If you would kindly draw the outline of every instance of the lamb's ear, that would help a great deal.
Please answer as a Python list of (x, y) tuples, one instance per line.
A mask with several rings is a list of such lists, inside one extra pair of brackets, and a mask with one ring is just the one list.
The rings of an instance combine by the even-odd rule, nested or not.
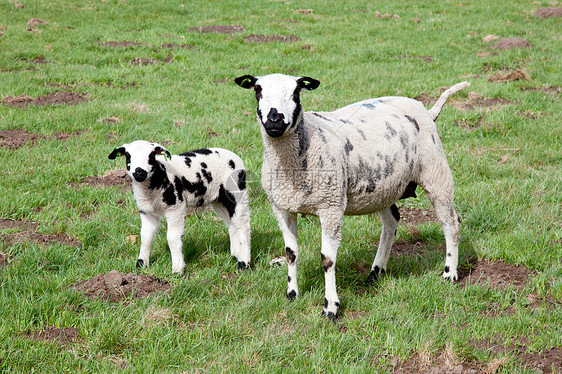
[(121, 146), (121, 147), (116, 148), (109, 154), (108, 158), (112, 160), (116, 158), (116, 157), (123, 156), (125, 153), (125, 148)]
[(304, 76), (306, 77), (297, 78), (297, 82), (298, 86), (302, 89), (309, 90), (313, 90), (317, 88), (320, 84), (320, 81), (317, 80), (313, 78)]
[(159, 146), (156, 146), (155, 149), (156, 154), (163, 155), (166, 161), (170, 159), (171, 159), (171, 154), (168, 150), (163, 147)]
[(235, 83), (241, 87), (247, 89), (254, 88), (257, 81), (257, 78), (251, 75), (245, 75), (237, 78), (235, 78)]

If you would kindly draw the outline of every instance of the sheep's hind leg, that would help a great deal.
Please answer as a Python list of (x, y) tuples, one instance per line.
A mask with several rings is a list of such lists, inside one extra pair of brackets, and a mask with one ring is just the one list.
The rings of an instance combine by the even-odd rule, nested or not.
[(325, 294), (324, 307), (321, 314), (334, 321), (337, 319), (337, 314), (340, 306), (340, 302), (337, 293), (335, 274), (335, 270), (337, 253), (341, 238), (341, 228), (343, 216), (343, 211), (329, 211), (319, 215), (322, 228), (322, 240), (321, 259), (325, 274)]
[(170, 249), (172, 261), (172, 273), (178, 273), (182, 272), (185, 266), (183, 255), (182, 235), (184, 231), (185, 217), (185, 213), (174, 212), (166, 215), (167, 222), (168, 226), (167, 235), (168, 244)]
[(223, 221), (227, 227), (229, 233), (230, 243), (230, 254), (238, 260), (238, 269), (246, 269), (249, 264), (250, 258), (250, 217), (249, 208), (242, 204), (237, 204), (233, 215), (231, 218), (228, 210), (220, 203), (216, 202), (211, 204), (213, 210)]
[(288, 266), (288, 278), (286, 295), (290, 300), (294, 300), (299, 294), (297, 282), (297, 268), (298, 256), (297, 231), (297, 215), (272, 205), (273, 211), (283, 235), (285, 246), (285, 255)]
[(140, 213), (141, 221), (141, 241), (140, 250), (136, 265), (137, 268), (147, 267), (149, 265), (150, 251), (151, 245), (155, 234), (159, 226), (159, 217), (143, 212)]
[(369, 285), (377, 281), (381, 275), (385, 273), (389, 256), (391, 251), (392, 246), (395, 240), (396, 231), (400, 217), (398, 209), (394, 203), (392, 206), (378, 213), (382, 222), (382, 230), (376, 255), (375, 259), (372, 265), (371, 270), (366, 282)]

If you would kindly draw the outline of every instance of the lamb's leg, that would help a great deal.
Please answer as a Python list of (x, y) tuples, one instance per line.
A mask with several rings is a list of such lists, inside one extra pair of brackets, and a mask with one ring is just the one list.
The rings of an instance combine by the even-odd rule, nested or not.
[(249, 206), (242, 204), (236, 204), (236, 208), (233, 217), (231, 218), (226, 208), (220, 202), (215, 202), (211, 204), (213, 210), (223, 221), (227, 227), (229, 233), (230, 243), (230, 253), (238, 260), (238, 269), (245, 269), (249, 264), (251, 255), (250, 252), (250, 219)]
[(173, 211), (166, 215), (166, 217), (168, 226), (167, 235), (168, 244), (170, 249), (172, 261), (172, 273), (178, 273), (182, 272), (185, 265), (183, 255), (182, 235), (184, 231), (185, 216), (184, 212)]
[(378, 280), (379, 276), (385, 273), (388, 259), (391, 251), (392, 246), (395, 240), (396, 232), (400, 215), (397, 207), (393, 204), (392, 206), (378, 213), (382, 222), (382, 230), (376, 255), (375, 259), (372, 265), (371, 270), (366, 282), (368, 285), (372, 284)]
[(332, 211), (323, 212), (319, 214), (322, 228), (322, 240), (321, 259), (325, 274), (325, 295), (324, 306), (322, 314), (331, 320), (337, 319), (337, 314), (340, 304), (336, 287), (335, 270), (337, 253), (341, 238), (341, 228), (343, 216), (343, 211)]
[(285, 254), (288, 265), (288, 274), (287, 297), (291, 300), (295, 299), (299, 294), (297, 282), (297, 268), (298, 256), (297, 233), (297, 215), (295, 214), (279, 208), (272, 203), (273, 211), (283, 235), (285, 246)]
[(159, 217), (143, 212), (140, 213), (141, 221), (141, 242), (140, 251), (136, 265), (137, 268), (146, 267), (149, 265), (150, 251), (151, 245), (155, 234), (159, 226)]

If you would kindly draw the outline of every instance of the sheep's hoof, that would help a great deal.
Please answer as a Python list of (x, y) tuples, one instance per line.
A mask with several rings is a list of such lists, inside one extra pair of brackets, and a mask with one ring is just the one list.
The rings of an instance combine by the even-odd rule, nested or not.
[(136, 268), (140, 268), (144, 267), (144, 260), (140, 259), (138, 259), (136, 263)]
[(379, 276), (381, 276), (385, 274), (385, 269), (381, 269), (377, 266), (375, 266), (375, 267), (370, 273), (365, 283), (368, 286), (370, 286), (379, 281)]
[(449, 266), (445, 266), (444, 272), (442, 276), (444, 280), (449, 281), (452, 283), (458, 281), (458, 275), (456, 269), (453, 271), (450, 270)]
[(248, 267), (246, 263), (247, 262), (242, 261), (238, 261), (238, 270), (246, 270)]
[(295, 290), (291, 290), (291, 291), (287, 293), (287, 297), (290, 301), (294, 301), (296, 299), (297, 295), (296, 291)]
[(326, 312), (324, 309), (322, 312), (322, 316), (323, 316), (330, 321), (334, 323), (336, 323), (337, 319), (337, 314), (332, 312)]

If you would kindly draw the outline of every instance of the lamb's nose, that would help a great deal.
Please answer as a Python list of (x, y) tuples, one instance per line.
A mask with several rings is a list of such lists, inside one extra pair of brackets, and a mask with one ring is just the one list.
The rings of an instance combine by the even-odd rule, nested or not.
[(147, 172), (144, 170), (140, 168), (136, 168), (133, 174), (134, 179), (138, 182), (143, 182), (147, 177)]
[(284, 119), (284, 115), (283, 114), (278, 112), (275, 108), (271, 108), (269, 112), (267, 117), (270, 122), (276, 123), (280, 122)]

